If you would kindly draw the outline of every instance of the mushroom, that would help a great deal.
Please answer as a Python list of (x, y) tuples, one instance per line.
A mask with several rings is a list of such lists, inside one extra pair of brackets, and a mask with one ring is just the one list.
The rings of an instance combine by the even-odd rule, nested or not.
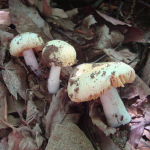
[(11, 41), (10, 46), (10, 54), (13, 56), (19, 57), (20, 56), (24, 56), (24, 59), (26, 63), (26, 65), (30, 66), (31, 68), (38, 77), (40, 76), (41, 72), (39, 68), (38, 68), (39, 66), (37, 60), (33, 51), (33, 50), (36, 51), (41, 51), (43, 47), (44, 43), (43, 39), (37, 34), (35, 33), (30, 32), (26, 32), (18, 35)]
[(124, 87), (125, 82), (126, 83), (132, 83), (135, 78), (135, 71), (128, 65), (122, 62), (109, 62), (105, 63), (93, 63), (82, 64), (76, 67), (72, 72), (69, 79), (67, 90), (68, 90), (68, 94), (71, 100), (76, 102), (80, 102), (92, 100), (97, 99), (99, 96), (101, 101), (106, 118), (108, 125), (112, 127), (118, 127), (118, 126), (126, 124), (130, 122), (131, 118), (126, 109), (121, 99), (120, 98), (116, 89), (118, 87)]
[(65, 67), (70, 66), (76, 63), (76, 52), (74, 48), (74, 47), (67, 43), (63, 41), (59, 40), (54, 40), (47, 42), (46, 46), (43, 48), (42, 53), (42, 57), (45, 62), (49, 64), (47, 65), (51, 65), (51, 68), (48, 80), (48, 89), (49, 93), (54, 94), (59, 90), (60, 82), (60, 77), (61, 67)]

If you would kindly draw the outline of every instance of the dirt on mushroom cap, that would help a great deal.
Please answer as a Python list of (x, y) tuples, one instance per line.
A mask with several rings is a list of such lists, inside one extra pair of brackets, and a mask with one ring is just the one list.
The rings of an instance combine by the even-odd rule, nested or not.
[(128, 65), (124, 63), (120, 62), (108, 62), (108, 63), (84, 64), (77, 66), (72, 72), (69, 79), (68, 86), (67, 91), (68, 89), (68, 94), (72, 101), (81, 102), (90, 100), (98, 98), (100, 96), (108, 89), (112, 86), (113, 86), (116, 88), (121, 86), (123, 88), (125, 83), (130, 83), (134, 80), (135, 76), (135, 71)]
[(75, 49), (71, 45), (66, 42), (59, 40), (51, 40), (53, 41), (49, 41), (43, 49), (42, 54), (44, 61), (50, 65), (52, 64), (50, 63), (54, 63), (57, 66), (63, 67), (70, 66), (76, 63), (76, 53)]

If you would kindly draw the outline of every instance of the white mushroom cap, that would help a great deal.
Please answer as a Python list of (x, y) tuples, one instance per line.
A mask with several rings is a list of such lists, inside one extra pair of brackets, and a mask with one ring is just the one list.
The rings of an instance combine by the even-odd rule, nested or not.
[(55, 66), (58, 66), (63, 67), (70, 66), (76, 63), (76, 52), (73, 46), (72, 46), (66, 42), (59, 40), (51, 40), (53, 41), (49, 41), (43, 49), (42, 51), (42, 55), (45, 62), (49, 63), (49, 65), (53, 64), (54, 62)]
[(19, 56), (23, 54), (21, 53), (25, 50), (31, 49), (35, 49), (37, 51), (43, 50), (42, 49), (44, 45), (44, 41), (43, 40), (38, 34), (29, 32), (25, 32), (25, 33), (20, 34), (15, 37), (11, 42), (10, 45), (10, 51), (11, 55), (15, 56)]
[(116, 88), (122, 86), (120, 87), (124, 87), (124, 84), (127, 83), (131, 83), (135, 78), (135, 71), (128, 65), (122, 62), (109, 62), (105, 63), (100, 63), (86, 64), (82, 64), (76, 67), (71, 74), (70, 77), (68, 84), (67, 91), (68, 89), (68, 94), (72, 101), (79, 102), (87, 101), (90, 100), (95, 99), (102, 95), (106, 90), (111, 88), (111, 86), (115, 87)]

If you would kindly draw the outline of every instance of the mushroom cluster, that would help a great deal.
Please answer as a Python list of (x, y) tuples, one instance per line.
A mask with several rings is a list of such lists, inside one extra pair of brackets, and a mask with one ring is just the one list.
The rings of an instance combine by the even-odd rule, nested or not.
[(123, 124), (123, 125), (129, 122), (130, 122), (131, 118), (126, 109), (121, 99), (120, 98), (116, 89), (118, 87), (124, 87), (125, 82), (126, 83), (131, 83), (135, 78), (135, 71), (128, 65), (122, 62), (106, 62), (108, 63), (104, 63), (82, 64), (76, 67), (75, 67), (70, 76), (67, 89), (68, 90), (68, 94), (71, 100), (77, 102), (82, 102), (97, 99), (99, 96), (101, 101), (108, 125), (112, 127), (117, 127)]
[(13, 57), (14, 56), (18, 57), (23, 55), (24, 57), (24, 59), (27, 65), (31, 67), (31, 68), (38, 77), (41, 75), (41, 72), (39, 68), (39, 65), (35, 56), (34, 51), (41, 51), (44, 45), (44, 41), (43, 40), (38, 34), (30, 32), (26, 32), (18, 35), (11, 41), (10, 46), (10, 53)]
[(59, 40), (51, 40), (53, 41), (49, 41), (43, 49), (42, 52), (42, 57), (45, 62), (50, 65), (51, 65), (51, 68), (48, 80), (48, 89), (49, 93), (54, 94), (59, 90), (60, 82), (60, 77), (61, 67), (65, 67), (70, 66), (76, 63), (76, 52), (73, 46), (72, 46), (66, 42)]

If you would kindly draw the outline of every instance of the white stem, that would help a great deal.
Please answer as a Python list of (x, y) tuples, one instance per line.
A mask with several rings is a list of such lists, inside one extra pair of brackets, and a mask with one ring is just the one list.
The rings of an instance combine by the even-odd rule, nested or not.
[(61, 67), (53, 65), (51, 65), (51, 68), (48, 80), (48, 89), (49, 93), (54, 94), (56, 94), (59, 89), (60, 83), (60, 77)]
[(26, 65), (27, 65), (31, 67), (31, 68), (38, 77), (41, 75), (41, 72), (39, 68), (38, 69), (39, 65), (36, 58), (34, 53), (32, 49), (28, 49), (28, 50), (23, 51), (24, 61), (25, 59)]
[(112, 127), (117, 127), (123, 124), (123, 125), (129, 123), (131, 119), (131, 118), (124, 105), (122, 101), (119, 96), (117, 91), (116, 88), (112, 87), (111, 88), (111, 89), (106, 92), (101, 96), (100, 97), (100, 98), (103, 108), (107, 121), (108, 125)]

